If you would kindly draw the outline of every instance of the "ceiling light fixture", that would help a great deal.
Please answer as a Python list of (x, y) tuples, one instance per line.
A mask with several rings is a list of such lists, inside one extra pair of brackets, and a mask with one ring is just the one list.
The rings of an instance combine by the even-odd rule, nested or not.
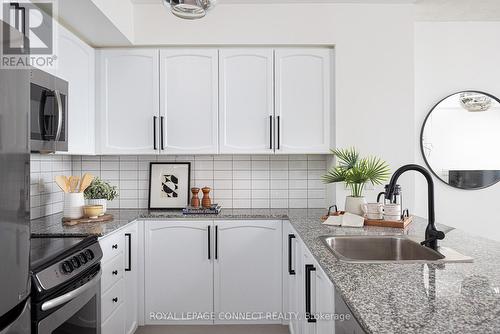
[(215, 6), (217, 0), (163, 0), (163, 2), (166, 6), (170, 8), (172, 13), (176, 16), (180, 18), (187, 19), (196, 19), (203, 18), (206, 14), (206, 12)]
[(459, 95), (459, 100), (463, 108), (470, 112), (479, 112), (488, 110), (491, 106), (493, 100), (488, 96), (484, 94), (477, 92), (464, 92)]

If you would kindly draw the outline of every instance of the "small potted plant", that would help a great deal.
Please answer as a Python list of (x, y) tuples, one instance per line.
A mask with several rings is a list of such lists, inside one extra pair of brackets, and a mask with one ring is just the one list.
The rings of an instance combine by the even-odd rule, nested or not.
[(388, 164), (379, 158), (373, 157), (360, 158), (359, 154), (355, 148), (350, 148), (346, 149), (338, 149), (332, 150), (332, 154), (336, 157), (337, 165), (331, 168), (326, 175), (322, 176), (325, 183), (331, 183), (344, 182), (351, 191), (351, 196), (346, 197), (345, 211), (355, 214), (363, 215), (362, 205), (366, 204), (366, 200), (363, 196), (364, 185), (369, 181), (374, 185), (380, 185), (384, 181), (388, 180), (390, 174), (390, 170)]
[(107, 209), (107, 201), (111, 201), (118, 197), (116, 186), (113, 186), (107, 182), (97, 177), (91, 182), (89, 187), (85, 190), (84, 195), (88, 205), (103, 205), (103, 213), (105, 213)]

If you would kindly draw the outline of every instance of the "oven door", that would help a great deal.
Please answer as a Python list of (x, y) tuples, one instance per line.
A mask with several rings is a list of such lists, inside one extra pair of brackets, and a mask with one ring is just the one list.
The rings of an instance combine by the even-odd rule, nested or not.
[(65, 81), (40, 70), (32, 69), (31, 72), (30, 97), (30, 113), (31, 151), (35, 152), (50, 153), (57, 151), (67, 151), (68, 145), (67, 109), (68, 91), (68, 83)]
[(41, 334), (100, 334), (101, 329), (100, 288), (100, 282), (101, 272), (99, 268), (98, 273), (89, 281), (75, 289), (42, 302), (36, 306), (41, 308), (42, 312), (51, 312), (54, 308), (56, 310), (35, 322), (36, 333)]

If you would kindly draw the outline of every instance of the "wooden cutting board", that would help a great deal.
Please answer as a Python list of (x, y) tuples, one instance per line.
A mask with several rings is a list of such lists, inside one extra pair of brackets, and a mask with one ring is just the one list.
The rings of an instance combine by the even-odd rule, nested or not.
[(63, 216), (62, 220), (63, 224), (67, 226), (73, 226), (82, 223), (99, 223), (108, 222), (114, 219), (112, 214), (105, 214), (96, 218), (90, 218), (72, 219), (64, 218)]

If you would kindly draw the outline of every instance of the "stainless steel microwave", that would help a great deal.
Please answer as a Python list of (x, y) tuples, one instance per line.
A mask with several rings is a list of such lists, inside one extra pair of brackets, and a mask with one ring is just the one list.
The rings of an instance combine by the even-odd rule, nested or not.
[(58, 151), (66, 152), (68, 149), (68, 82), (50, 74), (38, 69), (31, 69), (30, 96), (30, 143), (32, 152), (51, 153)]

